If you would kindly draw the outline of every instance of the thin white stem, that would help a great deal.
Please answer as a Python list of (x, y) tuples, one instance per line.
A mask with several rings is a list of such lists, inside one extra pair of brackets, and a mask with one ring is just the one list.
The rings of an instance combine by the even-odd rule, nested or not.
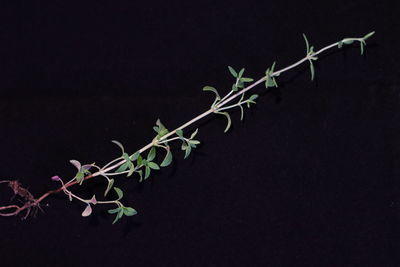
[(112, 200), (114, 201), (96, 201), (96, 204), (118, 204), (116, 205), (121, 206), (120, 202), (116, 200)]
[(130, 172), (128, 171), (122, 171), (124, 172), (110, 173), (104, 173), (104, 175), (111, 176), (119, 175), (124, 174), (126, 174)]
[(234, 91), (232, 89), (228, 94), (223, 97), (219, 102), (222, 102), (231, 95)]
[(221, 108), (220, 108), (216, 111), (221, 111), (233, 108), (239, 106), (248, 102), (249, 101), (241, 101), (241, 102), (228, 106)]
[(118, 158), (117, 158), (111, 161), (104, 166), (103, 167), (102, 169), (105, 169), (106, 168), (117, 161), (122, 159), (124, 158), (120, 157)]
[(164, 140), (160, 142), (158, 142), (159, 145), (162, 144), (176, 140), (181, 139), (181, 137), (174, 137), (166, 140)]

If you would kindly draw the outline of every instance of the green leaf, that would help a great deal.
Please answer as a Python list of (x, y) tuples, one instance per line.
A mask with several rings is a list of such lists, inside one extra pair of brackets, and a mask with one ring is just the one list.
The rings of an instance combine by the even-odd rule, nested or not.
[(196, 128), (196, 130), (191, 134), (190, 139), (192, 139), (196, 136), (198, 132), (198, 128)]
[(273, 74), (276, 63), (275, 61), (274, 61), (271, 67), (270, 71), (271, 77), (272, 75)]
[(238, 75), (236, 71), (230, 66), (228, 66), (229, 71), (233, 76), (233, 77), (237, 78)]
[(217, 90), (213, 87), (209, 86), (205, 86), (204, 88), (203, 86), (203, 91), (210, 91), (214, 93), (215, 93), (216, 97), (216, 100), (220, 100), (221, 98)]
[(131, 161), (133, 161), (137, 160), (140, 155), (140, 152), (138, 151), (136, 152), (130, 156)]
[(185, 150), (185, 154), (184, 159), (185, 159), (190, 155), (191, 151), (191, 146), (187, 146)]
[(117, 173), (126, 171), (128, 169), (130, 161), (126, 162), (119, 167), (115, 172)]
[(124, 214), (123, 209), (124, 208), (121, 208), (118, 213), (117, 215), (118, 219), (122, 218), (123, 214)]
[(157, 127), (158, 125), (159, 130), (162, 130), (167, 128), (162, 124), (162, 123), (160, 119), (158, 118), (156, 122)]
[(127, 177), (129, 177), (134, 173), (135, 169), (135, 168), (132, 162), (130, 162), (129, 165), (129, 171), (127, 175)]
[(114, 179), (110, 179), (109, 178), (108, 183), (106, 190), (104, 194), (105, 197), (111, 189), (114, 183)]
[(376, 33), (374, 32), (376, 31), (373, 31), (367, 34), (362, 38), (364, 41), (369, 38)]
[(341, 41), (345, 44), (351, 44), (355, 41), (352, 39), (344, 39)]
[(312, 60), (309, 60), (310, 64), (311, 79), (312, 80), (314, 80), (315, 73), (314, 66)]
[(236, 78), (241, 79), (242, 76), (245, 70), (245, 68), (242, 68), (239, 72), (238, 77)]
[(270, 74), (267, 74), (267, 78), (265, 84), (266, 88), (271, 87), (277, 87), (277, 84), (274, 77), (271, 77)]
[(114, 224), (122, 217), (124, 212), (122, 207), (121, 207), (117, 209), (118, 211), (114, 213), (117, 213), (116, 217), (113, 222), (112, 224)]
[[(112, 224), (115, 224), (118, 220), (119, 219), (118, 215), (117, 215)], [(119, 211), (118, 210), (118, 212), (119, 212)]]
[(196, 145), (200, 144), (200, 141), (196, 140), (189, 140), (188, 142), (191, 144), (195, 144)]
[(255, 99), (259, 98), (258, 97), (258, 96), (257, 94), (253, 94), (252, 97), (251, 95), (247, 101), (247, 107), (250, 108), (250, 104), (256, 104)]
[(360, 50), (362, 56), (364, 52), (364, 44), (362, 40), (360, 43)]
[(145, 167), (145, 174), (144, 179), (147, 179), (150, 175), (151, 171), (150, 167), (146, 166)]
[(159, 170), (160, 168), (157, 163), (153, 162), (148, 162), (148, 167), (150, 167), (150, 168), (155, 170)]
[(254, 94), (250, 96), (249, 99), (249, 100), (253, 101), (258, 98), (258, 95), (256, 94)]
[(122, 158), (128, 162), (130, 161), (129, 155), (127, 153), (123, 153), (122, 157), (124, 157)]
[(77, 172), (76, 176), (75, 177), (76, 181), (79, 183), (81, 183), (83, 181), (84, 177), (85, 176), (83, 172)]
[(224, 115), (227, 119), (227, 125), (224, 131), (225, 134), (230, 128), (231, 126), (231, 119), (229, 113), (225, 112), (215, 112), (222, 115)]
[(160, 138), (164, 136), (169, 133), (169, 130), (165, 129), (163, 129), (159, 131), (158, 137)]
[(342, 48), (343, 44), (343, 41), (339, 41), (338, 44), (338, 48)]
[(160, 119), (157, 119), (156, 124), (158, 126), (154, 126), (153, 128), (157, 133), (156, 139), (158, 140), (165, 135), (169, 133), (169, 130), (161, 123)]
[(254, 79), (246, 77), (241, 78), (241, 81), (246, 82), (250, 82), (254, 81)]
[(241, 115), (240, 120), (243, 121), (244, 115), (244, 111), (242, 105), (239, 105), (239, 107), (241, 111)]
[(149, 152), (147, 157), (147, 161), (151, 161), (155, 158), (156, 154), (156, 148), (154, 147), (152, 147)]
[(171, 151), (168, 148), (167, 153), (164, 159), (160, 165), (161, 167), (165, 167), (171, 164), (173, 158), (172, 155)]
[(109, 212), (107, 213), (112, 214), (118, 213), (121, 208), (119, 207), (115, 209), (111, 209), (107, 211)]
[(233, 93), (234, 92), (238, 91), (238, 88), (235, 83), (234, 85), (233, 83), (232, 88)]
[(307, 38), (305, 34), (303, 32), (303, 37), (305, 41), (306, 45), (307, 56), (309, 53), (309, 43)]
[(180, 137), (183, 138), (183, 131), (181, 129), (177, 129), (179, 130), (176, 130), (176, 134)]
[(137, 165), (138, 167), (142, 165), (143, 161), (143, 159), (141, 155), (139, 155), (137, 159)]
[(137, 170), (139, 171), (135, 171), (139, 174), (140, 179), (139, 177), (139, 182), (142, 182), (143, 180), (143, 171), (141, 170)]
[(118, 196), (118, 199), (116, 200), (119, 200), (123, 198), (123, 191), (117, 187), (114, 187), (114, 189), (116, 192)]
[(137, 211), (134, 209), (130, 207), (124, 207), (123, 210), (124, 215), (127, 216), (132, 216), (137, 214)]
[(119, 142), (115, 140), (110, 141), (115, 144), (119, 147), (121, 147), (119, 148), (123, 151), (121, 152), (124, 153), (124, 149), (123, 145)]
[(188, 145), (186, 142), (182, 142), (181, 148), (182, 150), (186, 150), (186, 149)]

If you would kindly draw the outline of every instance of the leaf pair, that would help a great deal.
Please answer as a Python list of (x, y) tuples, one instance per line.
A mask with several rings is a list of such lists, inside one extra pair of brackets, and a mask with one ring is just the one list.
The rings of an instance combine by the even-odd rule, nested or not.
[(250, 108), (250, 104), (256, 104), (255, 100), (258, 98), (258, 95), (256, 94), (251, 95), (247, 100), (243, 101), (245, 94), (242, 94), (241, 98), (240, 99), (237, 104), (240, 109), (241, 113), (240, 120), (242, 121), (244, 118), (244, 110), (242, 105), (246, 103), (248, 108)]
[(166, 146), (165, 148), (166, 150), (166, 154), (161, 164), (159, 165), (162, 167), (166, 167), (170, 165), (173, 159), (172, 153), (169, 146)]
[[(156, 140), (161, 140), (159, 139), (169, 133), (169, 130), (161, 123), (160, 119), (157, 119), (156, 124), (157, 125), (152, 128), (159, 134), (156, 136)], [(172, 159), (172, 154), (170, 150), (170, 147), (165, 142), (166, 146), (164, 147), (163, 145), (162, 147), (167, 150), (166, 151), (167, 153), (165, 157), (160, 165), (161, 167), (165, 167), (171, 164), (173, 157)], [(155, 149), (154, 146), (153, 148)], [(154, 152), (155, 154), (155, 151)]]
[(215, 99), (212, 105), (211, 104), (211, 108), (215, 108), (214, 107), (221, 99), (221, 98), (216, 88), (209, 86), (205, 86), (204, 88), (203, 86), (203, 91), (209, 91), (214, 93), (215, 95)]
[(76, 167), (78, 171), (77, 172), (74, 178), (80, 184), (82, 184), (83, 181), (85, 176), (89, 174), (90, 174), (90, 168), (93, 167), (93, 164), (80, 165), (82, 164), (79, 161), (75, 160), (70, 160), (70, 163)]
[(160, 119), (157, 119), (156, 124), (157, 125), (153, 127), (154, 130), (157, 134), (156, 139), (158, 140), (165, 135), (169, 133), (169, 130), (161, 123)]
[(196, 140), (194, 140), (194, 138), (197, 134), (198, 133), (198, 129), (197, 129), (191, 134), (190, 138), (185, 138), (183, 135), (183, 131), (184, 130), (180, 129), (176, 131), (177, 136), (179, 137), (182, 142), (181, 148), (184, 152), (185, 151), (184, 159), (186, 159), (190, 154), (192, 150), (192, 148), (196, 148), (199, 143), (200, 145), (200, 141)]
[(111, 214), (116, 214), (116, 218), (114, 219), (113, 224), (115, 224), (118, 220), (122, 218), (123, 215), (128, 216), (132, 216), (137, 214), (137, 211), (134, 209), (130, 207), (126, 207), (122, 205), (119, 201), (120, 200), (123, 198), (123, 191), (120, 189), (116, 187), (114, 187), (114, 189), (116, 192), (118, 196), (118, 198), (115, 203), (118, 205), (118, 208), (108, 210), (108, 213)]
[(115, 209), (112, 209), (108, 210), (108, 213), (111, 214), (116, 214), (116, 216), (112, 224), (115, 224), (118, 220), (122, 218), (123, 215), (128, 216), (133, 216), (137, 214), (137, 211), (134, 209), (130, 207), (126, 207), (122, 206)]
[(361, 55), (363, 55), (365, 50), (364, 48), (366, 45), (366, 40), (376, 33), (374, 31), (367, 34), (361, 38), (346, 38), (338, 42), (338, 48), (340, 48), (344, 45), (342, 44), (351, 44), (355, 41), (359, 41), (360, 45), (360, 49)]
[(307, 38), (305, 34), (303, 32), (303, 37), (305, 41), (306, 47), (306, 55), (310, 64), (311, 81), (312, 80), (314, 80), (315, 74), (315, 70), (313, 62), (314, 61), (318, 59), (318, 57), (314, 56), (315, 54), (314, 47), (309, 45), (308, 39)]
[(276, 63), (277, 62), (274, 62), (271, 67), (266, 70), (266, 77), (265, 84), (266, 88), (271, 87), (278, 87), (277, 83), (274, 76), (278, 76), (279, 75), (274, 75), (274, 70)]
[(230, 66), (228, 66), (229, 71), (232, 75), (232, 76), (236, 78), (236, 82), (232, 85), (232, 91), (235, 92), (239, 90), (237, 89), (243, 89), (246, 82), (251, 82), (254, 80), (251, 78), (247, 77), (243, 77), (243, 76), (245, 69), (246, 68), (242, 68), (239, 72), (237, 72)]
[[(156, 148), (154, 147), (152, 147), (149, 152), (146, 159), (143, 159), (141, 162), (141, 166), (142, 164), (145, 168), (145, 173), (144, 178), (145, 180), (150, 176), (151, 172), (151, 170), (159, 170), (160, 168), (158, 164), (152, 161), (155, 159), (156, 153)], [(139, 180), (142, 181), (142, 180), (143, 179)]]

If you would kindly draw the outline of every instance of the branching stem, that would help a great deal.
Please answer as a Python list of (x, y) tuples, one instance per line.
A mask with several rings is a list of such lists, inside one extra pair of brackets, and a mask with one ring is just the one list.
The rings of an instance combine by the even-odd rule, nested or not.
[[(261, 83), (265, 82), (268, 77), (264, 75), (263, 77), (244, 88), (236, 92), (232, 90), (221, 99), (214, 102), (211, 108), (183, 124), (174, 130), (169, 132), (158, 139), (154, 139), (148, 144), (137, 151), (141, 154), (154, 146), (161, 146), (163, 144), (183, 138), (179, 137), (170, 137), (176, 134), (177, 130), (182, 130), (209, 115), (224, 110), (239, 106), (247, 102), (248, 101), (242, 101), (245, 93)], [(40, 197), (36, 199), (25, 189), (19, 186), (17, 189), (13, 189), (15, 194), (22, 194), (21, 191), (30, 197), (28, 198), (23, 206), (13, 205), (4, 206), (0, 207), (0, 216), (14, 216), (26, 210), (28, 215), (31, 208), (39, 207), (39, 203), (50, 195), (63, 191), (69, 196), (88, 204), (93, 200), (83, 199), (66, 189), (78, 183), (75, 178), (66, 183), (62, 183), (61, 187), (57, 189), (48, 191)], [(307, 61), (314, 59), (319, 54), (323, 52), (339, 45), (340, 46), (343, 41), (356, 41), (365, 42), (365, 38), (347, 38), (324, 47), (312, 54), (308, 54), (303, 58), (291, 65), (276, 71), (270, 74), (270, 78), (274, 76), (278, 76), (284, 72), (290, 70)], [(127, 162), (123, 157), (119, 157), (114, 159), (101, 168), (95, 165), (91, 165), (99, 169), (98, 171), (83, 178), (83, 180), (88, 180), (98, 176), (104, 176), (110, 182), (108, 175), (117, 175), (129, 173), (129, 171), (117, 172), (110, 172)], [(109, 204), (113, 203), (122, 208), (122, 204), (117, 200), (111, 201), (96, 201), (96, 204)], [(16, 183), (19, 185), (18, 181), (4, 180), (0, 182), (0, 184), (8, 183), (10, 187)], [(239, 103), (228, 105), (233, 100), (239, 97), (242, 97)], [(237, 86), (239, 80), (237, 78), (236, 85)], [(3, 211), (10, 211), (8, 212), (1, 212)]]

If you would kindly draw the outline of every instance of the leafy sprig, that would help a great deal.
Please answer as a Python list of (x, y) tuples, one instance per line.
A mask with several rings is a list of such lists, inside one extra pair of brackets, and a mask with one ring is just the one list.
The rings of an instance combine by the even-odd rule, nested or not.
[(265, 86), (266, 88), (271, 87), (278, 87), (276, 80), (274, 76), (278, 76), (280, 74), (274, 74), (274, 70), (275, 68), (276, 62), (274, 62), (271, 67), (266, 70), (265, 82)]
[(345, 38), (337, 43), (338, 47), (338, 48), (342, 48), (343, 45), (346, 44), (348, 45), (353, 43), (354, 41), (358, 41), (360, 45), (360, 52), (363, 56), (365, 48), (364, 50), (364, 48), (366, 45), (366, 40), (375, 34), (375, 31), (373, 31), (360, 38)]
[[(184, 129), (201, 119), (210, 114), (217, 114), (226, 117), (227, 123), (224, 132), (228, 131), (232, 125), (232, 121), (229, 111), (237, 107), (241, 109), (241, 121), (244, 114), (243, 108), (244, 104), (249, 108), (252, 104), (256, 104), (257, 94), (246, 96), (247, 92), (260, 83), (265, 83), (265, 88), (277, 87), (276, 77), (282, 73), (294, 68), (306, 61), (310, 63), (311, 80), (314, 80), (315, 72), (313, 62), (318, 59), (317, 55), (336, 46), (340, 48), (345, 44), (349, 45), (356, 41), (360, 43), (361, 55), (364, 51), (367, 41), (375, 32), (371, 32), (360, 38), (345, 38), (340, 41), (327, 46), (317, 51), (309, 43), (305, 33), (303, 37), (306, 45), (306, 54), (304, 58), (287, 67), (275, 71), (275, 62), (268, 68), (263, 77), (256, 81), (248, 77), (244, 77), (244, 67), (237, 71), (229, 65), (228, 70), (235, 80), (228, 93), (223, 98), (216, 88), (207, 85), (202, 90), (211, 92), (216, 96), (209, 109), (171, 132), (158, 119), (153, 129), (157, 134), (150, 143), (132, 154), (127, 153), (124, 147), (119, 141), (111, 141), (121, 149), (121, 155), (101, 167), (93, 163), (83, 165), (77, 160), (69, 161), (77, 170), (75, 175), (70, 181), (65, 182), (58, 176), (53, 176), (52, 180), (61, 182), (61, 187), (56, 190), (49, 191), (37, 199), (30, 198), (23, 206), (12, 205), (4, 207), (0, 207), (0, 211), (11, 209), (16, 209), (8, 213), (0, 212), (0, 217), (16, 215), (25, 210), (29, 212), (30, 208), (35, 207), (49, 195), (62, 191), (67, 195), (70, 201), (77, 200), (87, 205), (81, 215), (87, 218), (92, 212), (92, 207), (101, 204), (112, 204), (118, 206), (113, 209), (109, 209), (108, 213), (116, 215), (113, 224), (125, 216), (132, 216), (138, 213), (134, 208), (124, 206), (121, 201), (124, 195), (121, 189), (114, 186), (115, 180), (109, 177), (124, 175), (129, 177), (136, 173), (139, 177), (139, 182), (147, 179), (153, 171), (171, 165), (173, 158), (171, 144), (175, 141), (181, 141), (180, 149), (184, 151), (184, 158), (188, 157), (194, 148), (199, 145), (200, 141), (195, 139), (198, 129), (191, 133), (190, 137), (184, 137)], [(113, 200), (100, 200), (94, 195), (89, 199), (82, 198), (72, 192), (69, 188), (76, 184), (80, 185), (85, 181), (96, 177), (101, 176), (107, 179), (104, 194), (105, 198), (113, 188), (118, 197)], [(158, 164), (157, 157), (159, 148), (165, 150), (162, 162)], [(146, 157), (141, 156), (149, 149)], [(240, 100), (234, 104), (235, 98)], [(10, 181), (0, 181), (1, 184)], [(250, 86), (245, 83), (253, 82)], [(96, 168), (95, 172), (91, 171)]]
[(316, 56), (316, 52), (314, 51), (314, 47), (309, 45), (308, 39), (307, 38), (305, 34), (303, 32), (303, 37), (305, 41), (306, 47), (306, 57), (308, 60), (310, 64), (311, 81), (312, 80), (314, 80), (315, 74), (315, 68), (313, 62), (314, 61), (315, 61), (319, 58), (317, 57)]

